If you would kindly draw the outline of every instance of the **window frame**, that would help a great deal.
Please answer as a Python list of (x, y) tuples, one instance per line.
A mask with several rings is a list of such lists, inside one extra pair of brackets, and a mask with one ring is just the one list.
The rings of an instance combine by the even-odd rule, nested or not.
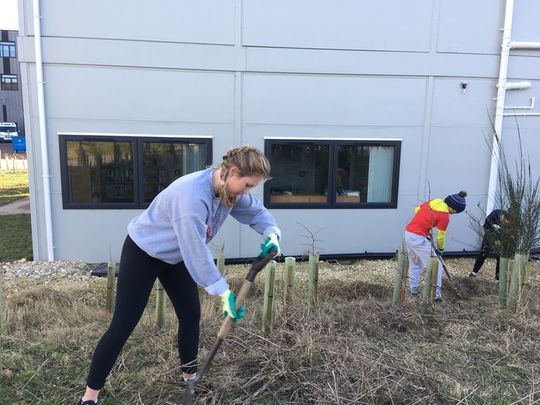
[[(10, 74), (2, 73), (0, 76), (0, 89), (4, 91), (18, 91), (19, 89), (18, 83), (18, 78), (17, 74)], [(5, 82), (6, 79), (10, 79), (9, 84), (6, 80)], [(15, 81), (12, 80), (15, 79)]]
[[(3, 58), (15, 58), (17, 57), (17, 53), (16, 44), (14, 41), (0, 41), (0, 57)], [(8, 46), (9, 52), (8, 50), (9, 55), (4, 55), (2, 50), (4, 46)], [(13, 56), (11, 56), (11, 50), (13, 50)]]
[[(206, 145), (207, 149), (205, 166), (210, 166), (212, 163), (212, 137), (208, 136), (193, 137), (189, 136), (168, 136), (109, 134), (87, 134), (65, 133), (58, 133), (59, 138), (60, 156), (61, 182), (63, 209), (93, 209), (97, 210), (106, 209), (146, 209), (151, 203), (144, 203), (144, 187), (143, 142), (162, 143), (196, 143)], [(133, 187), (135, 199), (134, 203), (97, 203), (93, 202), (89, 203), (73, 202), (68, 199), (70, 189), (67, 162), (67, 141), (88, 141), (101, 142), (105, 141), (114, 142), (131, 142), (133, 147)]]
[[(272, 166), (271, 153), (272, 146), (276, 144), (305, 144), (310, 143), (318, 145), (329, 145), (328, 189), (333, 191), (327, 195), (327, 203), (309, 203), (271, 202), (271, 180), (265, 182), (264, 189), (264, 206), (270, 209), (396, 209), (398, 204), (399, 177), (401, 149), (402, 140), (393, 138), (377, 139), (367, 139), (297, 138), (265, 138), (265, 155)], [(390, 202), (371, 202), (349, 203), (344, 202), (336, 203), (336, 176), (338, 156), (338, 146), (391, 146), (395, 147), (392, 168), (392, 174), (391, 197)]]

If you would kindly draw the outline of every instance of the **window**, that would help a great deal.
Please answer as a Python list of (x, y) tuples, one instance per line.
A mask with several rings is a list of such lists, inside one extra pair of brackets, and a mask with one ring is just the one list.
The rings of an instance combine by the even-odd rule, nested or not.
[(3, 41), (1, 42), (0, 43), (0, 57), (8, 57), (15, 58), (16, 56), (16, 51), (15, 42), (11, 42)]
[(271, 180), (265, 182), (265, 206), (273, 208), (396, 208), (399, 171), (400, 150), (401, 142), (392, 140), (385, 141), (311, 140), (267, 140), (265, 146), (266, 155), (272, 164)]
[(1, 77), (1, 90), (18, 90), (18, 82), (17, 75), (13, 74), (2, 74)]
[(157, 194), (177, 178), (189, 173), (203, 169), (211, 164), (211, 140), (207, 139), (127, 137), (123, 136), (98, 136), (60, 135), (60, 150), (62, 177), (63, 203), (64, 208), (146, 208)]

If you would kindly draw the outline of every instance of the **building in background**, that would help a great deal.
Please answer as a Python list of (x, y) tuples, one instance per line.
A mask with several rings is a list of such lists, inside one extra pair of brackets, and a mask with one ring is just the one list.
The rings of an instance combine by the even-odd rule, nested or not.
[(19, 134), (24, 134), (24, 126), (23, 111), (21, 79), (18, 59), (17, 44), (17, 31), (0, 30), (0, 121), (5, 122), (12, 122), (17, 124)]
[[(540, 150), (538, 103), (534, 103), (540, 88), (540, 55), (537, 49), (514, 48), (507, 58), (501, 51), (505, 23), (512, 22), (512, 41), (540, 41), (540, 3), (520, 0), (431, 0), (391, 1), (345, 0), (337, 2), (240, 0), (137, 3), (125, 1), (57, 2), (21, 0), (19, 37), (21, 69), (27, 129), (32, 132), (29, 161), (32, 216), (34, 258), (100, 261), (118, 258), (128, 222), (144, 208), (159, 191), (178, 176), (218, 161), (231, 146), (247, 143), (265, 150), (273, 165), (272, 180), (254, 192), (273, 212), (283, 231), (283, 246), (285, 255), (302, 255), (312, 242), (305, 228), (318, 233), (320, 254), (337, 255), (391, 253), (400, 247), (403, 229), (419, 201), (467, 190), (468, 212), (479, 217), (488, 205), (492, 161), (491, 146), (494, 121), (501, 122), (504, 113), (519, 112), (517, 119), (506, 117), (501, 129), (508, 157), (516, 150), (518, 122), (524, 151)], [(227, 258), (256, 256), (259, 243), (252, 231), (227, 220), (215, 248), (224, 247)], [(446, 251), (476, 250), (479, 245), (466, 214), (452, 218)], [(506, 91), (503, 107), (496, 113), (497, 86)], [(510, 91), (507, 81), (528, 82)], [(39, 20), (34, 19), (33, 4), (40, 4)], [(540, 173), (538, 158), (532, 161), (534, 173)]]

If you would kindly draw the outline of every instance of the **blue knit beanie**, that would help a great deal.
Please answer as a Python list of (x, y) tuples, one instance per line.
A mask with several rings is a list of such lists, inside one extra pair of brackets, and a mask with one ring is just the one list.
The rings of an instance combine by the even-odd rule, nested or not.
[(448, 195), (444, 200), (444, 201), (449, 207), (454, 209), (457, 213), (464, 211), (466, 207), (466, 203), (465, 198), (467, 196), (467, 192), (465, 191), (460, 191), (460, 192), (456, 194)]

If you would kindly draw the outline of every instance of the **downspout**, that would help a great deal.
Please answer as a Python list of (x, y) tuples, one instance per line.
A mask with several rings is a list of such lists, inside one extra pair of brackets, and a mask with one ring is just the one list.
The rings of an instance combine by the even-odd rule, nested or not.
[(54, 261), (54, 249), (52, 223), (51, 197), (50, 186), (50, 178), (48, 156), (47, 138), (45, 114), (44, 88), (43, 73), (43, 67), (41, 43), (40, 8), (40, 0), (33, 0), (34, 39), (36, 64), (37, 99), (40, 145), (42, 169), (44, 214), (47, 250), (47, 261)]
[(538, 41), (511, 41), (509, 46), (513, 49), (519, 49), (536, 50), (540, 50), (540, 42)]
[(502, 129), (506, 88), (507, 72), (508, 68), (509, 54), (511, 47), (511, 37), (514, 1), (512, 0), (507, 0), (506, 4), (504, 20), (503, 36), (501, 46), (501, 51), (499, 77), (497, 87), (497, 94), (492, 145), (490, 170), (486, 209), (486, 216), (493, 210), (496, 197), (496, 193), (498, 181), (499, 163), (500, 155), (499, 150), (502, 139)]

